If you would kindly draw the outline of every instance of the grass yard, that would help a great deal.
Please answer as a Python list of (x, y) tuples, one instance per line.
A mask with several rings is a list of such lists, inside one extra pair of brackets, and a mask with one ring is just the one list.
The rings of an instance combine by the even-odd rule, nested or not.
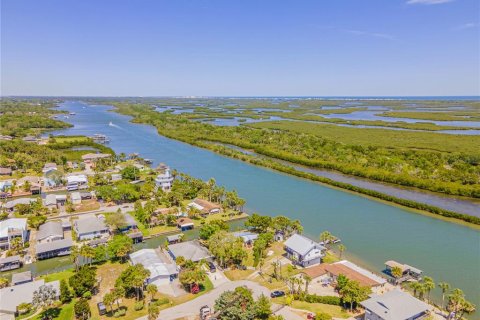
[(291, 307), (297, 309), (307, 310), (316, 314), (326, 313), (333, 317), (340, 318), (345, 318), (345, 319), (350, 317), (349, 313), (344, 310), (339, 306), (330, 305), (318, 303), (309, 303), (302, 301), (293, 301)]
[(251, 275), (254, 271), (255, 270), (248, 270), (234, 269), (232, 270), (225, 270), (224, 273), (226, 277), (232, 281), (241, 280), (246, 278)]
[(40, 277), (46, 281), (44, 282), (50, 282), (58, 280), (58, 281), (65, 280), (66, 280), (68, 284), (68, 280), (74, 273), (73, 269), (68, 269), (63, 271), (45, 275), (43, 275)]

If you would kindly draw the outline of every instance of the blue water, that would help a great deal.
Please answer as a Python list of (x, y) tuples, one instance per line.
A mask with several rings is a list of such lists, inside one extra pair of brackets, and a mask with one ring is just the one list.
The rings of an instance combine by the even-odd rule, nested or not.
[[(75, 126), (62, 131), (62, 134), (91, 136), (96, 133), (106, 134), (111, 140), (110, 146), (118, 153), (123, 152), (127, 154), (137, 151), (144, 158), (154, 159), (155, 163), (164, 162), (179, 170), (203, 179), (214, 177), (218, 183), (230, 189), (236, 189), (247, 201), (247, 211), (273, 215), (284, 215), (300, 220), (305, 228), (305, 233), (315, 238), (324, 230), (328, 230), (342, 239), (347, 248), (347, 257), (375, 271), (382, 271), (384, 261), (392, 259), (412, 265), (423, 270), (437, 281), (445, 281), (464, 290), (471, 301), (480, 306), (480, 231), (476, 229), (415, 213), (405, 209), (369, 199), (358, 195), (334, 189), (309, 181), (280, 173), (221, 156), (206, 150), (160, 136), (154, 127), (130, 123), (128, 117), (107, 111), (110, 107), (100, 106), (88, 106), (77, 102), (65, 103), (63, 107), (78, 114), (67, 119)], [(108, 126), (110, 121), (116, 126)], [(436, 297), (440, 296), (437, 289)]]

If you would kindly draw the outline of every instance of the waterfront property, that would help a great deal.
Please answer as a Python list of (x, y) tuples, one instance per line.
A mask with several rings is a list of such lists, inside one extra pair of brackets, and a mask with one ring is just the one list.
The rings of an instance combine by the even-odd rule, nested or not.
[(77, 236), (77, 240), (81, 241), (82, 240), (86, 240), (104, 236), (109, 234), (109, 230), (104, 221), (95, 216), (88, 216), (90, 217), (85, 217), (74, 221), (73, 227), (75, 231)]
[(254, 241), (258, 238), (258, 234), (252, 232), (246, 231), (242, 231), (238, 232), (234, 232), (233, 235), (242, 239), (244, 245), (249, 246), (253, 245)]
[(31, 271), (24, 271), (26, 272), (17, 273), (13, 274), (12, 277), (11, 284), (14, 285), (19, 285), (25, 283), (34, 281), (33, 280), (33, 279)]
[(39, 260), (51, 258), (61, 256), (67, 255), (71, 253), (71, 249), (73, 245), (73, 241), (70, 239), (63, 239), (50, 242), (46, 242), (37, 244), (35, 249), (36, 253), (36, 258)]
[(180, 233), (178, 234), (167, 236), (167, 240), (168, 244), (174, 244), (182, 241), (184, 234)]
[(106, 159), (111, 157), (111, 155), (110, 154), (96, 153), (89, 153), (87, 154), (81, 156), (81, 157), (85, 164), (93, 164), (100, 159)]
[(217, 213), (221, 212), (221, 208), (222, 209), (220, 205), (200, 198), (196, 198), (193, 202), (189, 203), (188, 206), (189, 207), (195, 208), (200, 211), (202, 215), (214, 214)]
[(420, 280), (422, 279), (423, 271), (421, 270), (406, 264), (402, 264), (398, 262), (393, 260), (390, 260), (385, 262), (386, 269), (385, 267), (384, 273), (392, 277), (394, 277), (392, 273), (393, 268), (398, 268), (402, 271), (402, 276), (396, 280), (400, 282), (406, 281), (412, 279), (416, 280)]
[(194, 225), (193, 221), (190, 218), (184, 217), (177, 219), (177, 226), (181, 231), (185, 231), (189, 230), (194, 229)]
[(38, 231), (36, 235), (36, 239), (38, 243), (43, 243), (50, 242), (63, 239), (64, 238), (64, 234), (63, 230), (62, 223), (57, 221), (47, 221), (47, 222), (39, 226)]
[(41, 279), (42, 280), (38, 280), (4, 288), (0, 289), (0, 319), (5, 320), (14, 320), (16, 315), (18, 315), (17, 308), (20, 304), (25, 303), (33, 303), (33, 295), (36, 290), (45, 285), (51, 286), (55, 292), (55, 299), (59, 298), (60, 291), (59, 289), (60, 285), (59, 281), (55, 281), (47, 283), (46, 285), (45, 280)]
[(81, 189), (85, 189), (88, 188), (88, 180), (86, 176), (82, 174), (78, 175), (73, 175), (66, 177), (67, 183), (67, 191), (73, 191)]
[(2, 272), (17, 269), (22, 267), (22, 261), (19, 255), (15, 255), (15, 256), (6, 257), (4, 258), (0, 258), (0, 272)]
[(298, 234), (294, 234), (289, 238), (284, 243), (287, 256), (293, 263), (305, 267), (320, 264), (326, 252), (326, 248), (318, 243), (304, 236)]
[(368, 299), (360, 303), (365, 309), (364, 320), (418, 320), (427, 318), (433, 307), (413, 297), (413, 296), (398, 289), (395, 289), (382, 295), (373, 295)]
[(130, 254), (130, 260), (133, 265), (138, 264), (143, 265), (146, 269), (150, 271), (150, 275), (147, 281), (149, 284), (152, 283), (158, 286), (168, 284), (175, 279), (178, 275), (178, 269), (175, 263), (170, 260), (161, 250), (160, 247), (156, 249), (142, 249)]
[(176, 258), (181, 256), (185, 258), (186, 260), (190, 260), (194, 262), (197, 262), (201, 260), (208, 259), (212, 258), (212, 256), (208, 249), (201, 245), (198, 240), (191, 240), (193, 241), (179, 242), (181, 243), (172, 244), (168, 246), (168, 250), (173, 259), (176, 260)]
[(163, 191), (170, 190), (174, 179), (173, 175), (172, 175), (169, 167), (165, 165), (163, 165), (156, 169), (160, 172), (159, 173), (155, 179), (155, 184), (157, 189), (162, 189)]
[(335, 282), (339, 275), (344, 275), (349, 279), (353, 281), (357, 281), (361, 286), (369, 287), (373, 289), (377, 289), (383, 286), (386, 282), (386, 280), (374, 274), (369, 271), (362, 268), (351, 262), (346, 260), (343, 260), (338, 262), (326, 265), (325, 266), (325, 270), (332, 280)]
[(11, 240), (15, 238), (20, 238), (22, 243), (26, 243), (28, 239), (27, 218), (12, 218), (6, 220), (0, 221), (0, 249), (10, 249)]
[(45, 163), (44, 167), (43, 167), (42, 171), (44, 174), (54, 170), (56, 170), (54, 171), (58, 170), (57, 165), (56, 163)]

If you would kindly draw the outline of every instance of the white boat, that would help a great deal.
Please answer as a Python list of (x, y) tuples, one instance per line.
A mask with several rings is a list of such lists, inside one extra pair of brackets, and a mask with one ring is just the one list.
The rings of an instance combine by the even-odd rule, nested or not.
[(72, 115), (76, 115), (76, 113), (75, 112), (71, 112), (68, 114)]
[(114, 125), (110, 120), (109, 125), (110, 126), (114, 126)]

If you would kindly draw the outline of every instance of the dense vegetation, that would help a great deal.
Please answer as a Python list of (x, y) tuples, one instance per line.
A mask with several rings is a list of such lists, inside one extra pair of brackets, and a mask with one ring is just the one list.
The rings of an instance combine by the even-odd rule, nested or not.
[(60, 112), (59, 111), (51, 108), (55, 105), (51, 102), (31, 100), (12, 100), (2, 99), (0, 105), (0, 134), (5, 135), (9, 135), (15, 137), (23, 137), (29, 135), (37, 135), (45, 131), (66, 128), (71, 126), (70, 124), (50, 118), (55, 114)]
[[(135, 121), (155, 125), (162, 135), (204, 147), (203, 141), (212, 141), (231, 144), (253, 150), (257, 153), (284, 160), (309, 166), (336, 170), (344, 173), (380, 181), (415, 187), (448, 194), (476, 197), (480, 197), (480, 152), (478, 148), (480, 141), (478, 136), (449, 136), (412, 132), (403, 132), (399, 133), (386, 130), (373, 132), (360, 129), (333, 127), (338, 134), (336, 139), (333, 134), (324, 136), (319, 124), (300, 123), (297, 125), (285, 122), (274, 123), (276, 130), (261, 130), (245, 127), (221, 127), (190, 121), (181, 116), (159, 113), (144, 105), (117, 104), (121, 112), (135, 117)], [(299, 132), (298, 127), (310, 129), (309, 133)], [(265, 126), (265, 123), (258, 123), (256, 127)]]

